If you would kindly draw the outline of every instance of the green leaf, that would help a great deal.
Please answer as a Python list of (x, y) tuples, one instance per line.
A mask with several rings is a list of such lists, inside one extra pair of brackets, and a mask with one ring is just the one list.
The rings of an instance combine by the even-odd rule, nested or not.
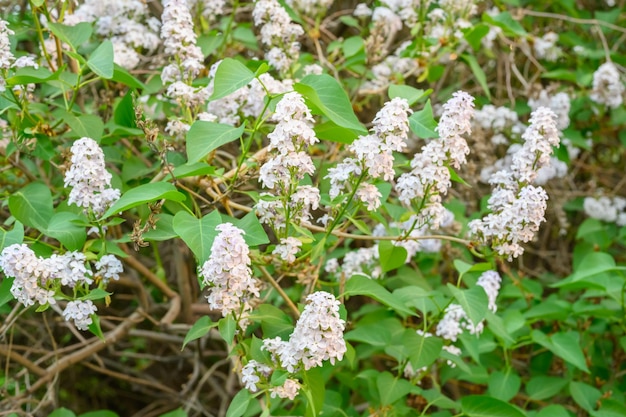
[(443, 340), (438, 337), (425, 337), (419, 334), (414, 329), (407, 329), (403, 337), (403, 343), (407, 351), (412, 368), (415, 370), (431, 365), (440, 355), (443, 345)]
[(347, 144), (351, 144), (358, 136), (358, 134), (352, 130), (337, 125), (331, 121), (326, 121), (315, 125), (314, 130), (318, 139), (323, 140)]
[(193, 163), (201, 160), (212, 151), (227, 143), (231, 142), (241, 137), (245, 128), (245, 124), (237, 128), (230, 125), (198, 120), (193, 123), (186, 136), (187, 144), (187, 151), (188, 163)]
[(68, 409), (63, 407), (62, 407), (55, 410), (47, 416), (50, 417), (76, 417), (75, 413)]
[(487, 321), (488, 327), (496, 337), (503, 341), (505, 346), (508, 347), (512, 346), (515, 342), (515, 340), (510, 334), (506, 327), (502, 318), (496, 315), (487, 309), (485, 317)]
[(24, 234), (24, 227), (22, 223), (17, 220), (14, 225), (12, 230), (6, 231), (0, 227), (0, 251), (9, 246), (15, 244), (19, 244), (23, 242)]
[(435, 130), (438, 125), (433, 116), (432, 106), (429, 99), (422, 110), (413, 113), (409, 118), (409, 122), (410, 130), (416, 135), (421, 138), (435, 138), (439, 136)]
[(603, 393), (596, 388), (582, 382), (571, 381), (569, 385), (570, 394), (576, 403), (587, 412), (592, 413), (596, 408), (597, 403)]
[(580, 345), (579, 334), (575, 332), (561, 333), (554, 334), (549, 338), (539, 330), (533, 330), (531, 334), (532, 340), (546, 348), (556, 355), (579, 369), (589, 373), (585, 358)]
[(134, 89), (138, 89), (145, 90), (147, 86), (132, 75), (124, 68), (114, 63), (114, 68), (113, 75), (111, 79), (114, 81), (122, 83)]
[(5, 304), (14, 299), (13, 295), (10, 291), (12, 287), (14, 281), (14, 277), (6, 277), (0, 281), (0, 307), (4, 306)]
[(134, 107), (133, 104), (133, 95), (129, 90), (117, 104), (115, 107), (113, 116), (114, 122), (118, 125), (132, 128), (136, 128)]
[(310, 397), (307, 395), (307, 407), (305, 415), (307, 417), (315, 417), (319, 416), (324, 403), (326, 388), (325, 390), (326, 384), (322, 371), (319, 367), (315, 367), (303, 372), (307, 373), (304, 381), (308, 381), (308, 387), (310, 390)]
[(236, 330), (237, 324), (231, 313), (227, 316), (220, 319), (218, 323), (218, 329), (221, 336), (225, 342), (229, 345), (233, 342), (234, 337)]
[(88, 22), (82, 22), (75, 25), (65, 25), (60, 23), (48, 22), (48, 27), (52, 33), (62, 41), (71, 46), (73, 50), (75, 50), (89, 39), (93, 30), (92, 24)]
[(590, 252), (583, 258), (575, 269), (574, 273), (566, 278), (551, 285), (551, 287), (571, 289), (586, 288), (591, 285), (604, 289), (604, 286), (594, 281), (594, 277), (600, 274), (613, 271), (625, 271), (626, 267), (616, 265), (614, 258), (609, 254), (602, 252)]
[(406, 99), (410, 107), (411, 106), (420, 100), (426, 97), (433, 92), (432, 88), (426, 91), (421, 89), (417, 89), (413, 87), (406, 85), (400, 85), (390, 84), (388, 91), (389, 98), (392, 99), (398, 97)]
[(489, 26), (485, 24), (480, 23), (473, 26), (463, 34), (465, 38), (470, 45), (474, 51), (479, 51), (481, 47), (481, 42), (484, 37), (489, 31)]
[(80, 300), (97, 300), (106, 298), (108, 296), (112, 295), (112, 293), (110, 293), (100, 288), (96, 288), (92, 290), (85, 296), (80, 298)]
[(259, 221), (254, 211), (252, 211), (240, 219), (232, 218), (229, 216), (222, 215), (223, 222), (230, 222), (237, 227), (245, 231), (244, 239), (248, 246), (253, 247), (269, 243), (270, 241), (265, 230)]
[(55, 79), (57, 79), (60, 73), (60, 70), (54, 73), (50, 72), (46, 67), (40, 67), (36, 69), (32, 67), (23, 67), (16, 70), (12, 76), (6, 79), (6, 82), (8, 86), (22, 85), (32, 83), (36, 84)]
[(184, 211), (180, 211), (174, 216), (173, 223), (173, 228), (192, 251), (198, 260), (200, 266), (209, 258), (213, 241), (217, 234), (216, 227), (222, 222), (218, 211), (213, 211), (199, 219)]
[(483, 14), (483, 20), (484, 20), (498, 26), (503, 29), (504, 33), (508, 36), (513, 36), (526, 37), (527, 33), (523, 27), (514, 19), (508, 11), (506, 11), (494, 16), (490, 16), (486, 13)]
[(545, 376), (537, 376), (531, 378), (526, 385), (526, 391), (531, 399), (540, 401), (548, 399), (558, 394), (567, 384), (568, 380), (564, 378)]
[(487, 82), (486, 76), (484, 71), (473, 55), (463, 54), (459, 57), (468, 64), (480, 86), (482, 87), (486, 95), (489, 100), (491, 99), (490, 91)]
[(88, 137), (93, 139), (97, 142), (99, 142), (104, 132), (104, 125), (101, 118), (95, 115), (85, 114), (81, 114), (77, 116), (60, 108), (59, 113), (63, 119), (71, 129), (73, 134), (77, 137)]
[(190, 329), (185, 337), (181, 350), (182, 351), (188, 343), (192, 341), (200, 338), (208, 334), (211, 328), (215, 327), (218, 323), (213, 323), (208, 316), (203, 316), (198, 319)]
[(414, 387), (410, 382), (404, 379), (396, 378), (389, 372), (384, 372), (376, 377), (376, 383), (380, 397), (381, 405), (391, 405), (412, 391), (413, 391)]
[(362, 275), (354, 275), (347, 281), (344, 296), (361, 295), (370, 297), (393, 309), (403, 317), (412, 316), (416, 315), (416, 313), (410, 309), (399, 299), (392, 294), (378, 283)]
[(555, 404), (551, 404), (546, 407), (542, 408), (534, 417), (571, 417), (570, 413), (566, 410), (563, 406)]
[(214, 79), (214, 90), (210, 100), (216, 100), (225, 97), (241, 88), (251, 82), (254, 78), (254, 73), (243, 64), (235, 59), (229, 58), (225, 58), (217, 68)]
[(492, 397), (475, 395), (462, 398), (461, 403), (462, 411), (469, 417), (524, 417), (527, 415), (512, 405)]
[(345, 333), (345, 339), (351, 341), (355, 341), (378, 347), (385, 347), (390, 345), (393, 338), (393, 333), (398, 330), (402, 332), (405, 330), (396, 318), (386, 318), (388, 319), (377, 320), (372, 322), (360, 323), (352, 330)]
[(326, 74), (317, 75), (311, 74), (306, 76), (298, 83), (294, 84), (294, 89), (307, 99), (316, 108), (333, 122), (337, 125), (354, 131), (359, 134), (367, 134), (367, 129), (360, 123), (353, 110), (352, 105), (346, 93), (337, 80)]
[(280, 337), (287, 339), (294, 329), (294, 326), (290, 317), (277, 307), (267, 304), (260, 304), (257, 308), (250, 316), (251, 319), (255, 321), (260, 321), (264, 338), (270, 338)]
[(168, 182), (156, 182), (140, 185), (125, 192), (116, 203), (111, 206), (103, 215), (101, 219), (105, 219), (113, 215), (125, 211), (137, 206), (162, 199), (180, 202), (185, 200), (185, 195), (178, 191), (174, 185)]
[(89, 331), (96, 336), (101, 340), (104, 342), (105, 340), (100, 324), (100, 319), (98, 315), (96, 314), (91, 314), (92, 323), (88, 326)]
[(405, 248), (400, 246), (396, 246), (390, 241), (383, 240), (379, 242), (378, 248), (380, 264), (383, 273), (399, 268), (405, 264), (407, 257), (407, 252)]
[(71, 212), (60, 212), (53, 215), (49, 222), (45, 232), (45, 234), (56, 239), (64, 245), (69, 251), (78, 251), (82, 248), (86, 240), (86, 229), (77, 222), (81, 220), (81, 217)]
[(178, 178), (182, 178), (192, 176), (209, 176), (214, 175), (216, 171), (215, 167), (210, 165), (205, 162), (196, 162), (198, 163), (187, 164), (181, 165), (174, 168), (173, 173), (174, 177)]
[(240, 417), (244, 414), (247, 409), (252, 397), (248, 390), (244, 388), (237, 393), (234, 397), (229, 406), (226, 413), (226, 417)]
[(95, 50), (88, 59), (87, 64), (92, 71), (102, 78), (109, 79), (113, 77), (114, 69), (114, 55), (112, 42), (109, 40), (105, 40)]
[(9, 209), (14, 217), (26, 226), (33, 227), (43, 232), (47, 229), (50, 220), (54, 214), (52, 196), (50, 190), (47, 185), (39, 182), (34, 182), (19, 190), (12, 194), (9, 198)]
[(489, 392), (493, 397), (503, 401), (509, 401), (519, 392), (521, 385), (521, 378), (509, 368), (506, 372), (496, 371), (490, 375), (488, 384)]
[(482, 287), (477, 285), (469, 289), (464, 290), (460, 289), (449, 283), (447, 285), (455, 298), (462, 307), (473, 324), (478, 325), (484, 318), (488, 309), (488, 303), (489, 301), (487, 295)]

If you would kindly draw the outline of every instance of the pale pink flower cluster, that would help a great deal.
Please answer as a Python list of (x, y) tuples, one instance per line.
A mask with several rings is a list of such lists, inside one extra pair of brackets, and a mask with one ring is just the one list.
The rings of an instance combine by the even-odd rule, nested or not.
[(249, 248), (243, 237), (244, 231), (229, 223), (222, 223), (215, 228), (219, 233), (215, 238), (211, 248), (211, 254), (209, 258), (203, 265), (200, 272), (204, 285), (209, 286), (209, 293), (207, 297), (210, 307), (221, 311), (223, 318), (232, 313), (239, 319), (239, 324), (243, 329), (246, 325), (245, 314), (252, 309), (251, 303), (252, 298), (260, 296), (260, 284), (253, 275), (250, 267)]
[(269, 339), (264, 339), (263, 348), (271, 353), (274, 361), (290, 373), (296, 372), (302, 368), (305, 370), (322, 365), (323, 361), (328, 360), (333, 364), (338, 360), (342, 360), (346, 350), (346, 345), (342, 335), (345, 329), (345, 322), (339, 316), (339, 302), (332, 294), (322, 291), (318, 291), (306, 297), (308, 302), (296, 324), (295, 328), (288, 341), (284, 341), (279, 338)]
[(74, 320), (75, 326), (80, 330), (86, 331), (92, 323), (92, 315), (96, 313), (97, 309), (91, 300), (77, 300), (68, 302), (66, 307), (63, 312), (63, 316), (66, 321)]
[(544, 219), (548, 196), (543, 188), (531, 185), (535, 180), (539, 169), (548, 165), (551, 159), (552, 147), (559, 144), (559, 133), (556, 127), (556, 114), (546, 107), (541, 107), (532, 113), (529, 126), (522, 136), (525, 141), (520, 150), (513, 155), (510, 171), (505, 170), (494, 173), (490, 181), (495, 187), (487, 204), (492, 213), (483, 218), (471, 221), (469, 227), (472, 235), (485, 243), (491, 241), (493, 249), (501, 255), (508, 256), (509, 260), (523, 253), (521, 243), (531, 241)]
[(280, 4), (277, 0), (256, 0), (252, 14), (255, 26), (260, 26), (261, 42), (270, 49), (266, 53), (266, 58), (269, 64), (280, 72), (286, 72), (298, 60), (300, 49), (300, 44), (297, 39), (304, 34), (303, 28), (299, 25), (292, 22), (287, 12)]
[[(10, 292), (15, 298), (26, 307), (33, 306), (36, 301), (39, 305), (56, 304), (55, 291), (63, 285), (73, 289), (79, 286), (87, 286), (93, 283), (93, 273), (87, 261), (85, 254), (73, 251), (62, 254), (54, 254), (48, 258), (39, 257), (25, 244), (13, 244), (3, 249), (0, 255), (0, 268), (4, 271), (5, 275), (14, 278)], [(68, 303), (63, 314), (66, 321), (73, 319), (78, 329), (85, 330), (92, 321), (90, 315), (96, 312), (96, 308), (91, 301), (84, 301), (76, 300)], [(119, 279), (119, 273), (124, 272), (121, 263), (114, 255), (105, 255), (96, 263), (97, 275), (104, 277), (105, 284), (110, 278)]]
[(400, 201), (409, 205), (413, 200), (417, 200), (423, 208), (419, 214), (424, 218), (423, 223), (428, 223), (432, 229), (437, 229), (444, 213), (444, 209), (441, 203), (442, 199), (441, 195), (445, 195), (451, 184), (450, 168), (457, 169), (466, 162), (466, 156), (469, 152), (469, 147), (462, 135), (471, 134), (471, 121), (474, 110), (473, 97), (462, 91), (457, 91), (453, 96), (443, 107), (443, 112), (437, 128), (440, 138), (431, 140), (416, 154), (411, 162), (412, 171), (403, 174), (399, 177), (396, 186)]
[[(453, 342), (457, 341), (458, 336), (466, 330), (473, 334), (480, 334), (484, 328), (484, 323), (472, 323), (464, 309), (458, 304), (452, 303), (446, 308), (444, 316), (437, 326), (436, 331), (436, 335)], [(482, 287), (486, 292), (488, 299), (488, 306), (489, 310), (495, 313), (497, 309), (496, 299), (500, 290), (501, 282), (501, 276), (495, 271), (485, 271), (477, 281), (477, 285)]]
[[(312, 128), (314, 120), (301, 95), (295, 91), (284, 95), (277, 105), (272, 120), (279, 121), (273, 132), (268, 135), (270, 142), (268, 147), (271, 157), (261, 166), (259, 174), (259, 180), (265, 188), (273, 189), (280, 199), (272, 201), (266, 198), (261, 200), (257, 203), (256, 209), (262, 222), (272, 225), (276, 229), (282, 229), (285, 225), (287, 212), (289, 216), (289, 221), (298, 224), (309, 221), (311, 211), (319, 208), (320, 194), (316, 187), (298, 184), (307, 175), (313, 174), (315, 170), (313, 162), (307, 151), (308, 147), (319, 141)], [(272, 195), (267, 193), (261, 197), (269, 197)]]
[(355, 157), (346, 158), (335, 167), (329, 169), (327, 177), (330, 181), (331, 188), (328, 195), (333, 199), (349, 190), (350, 187), (358, 186), (355, 194), (366, 206), (369, 211), (376, 210), (380, 205), (381, 192), (372, 184), (362, 181), (367, 178), (376, 179), (380, 178), (386, 181), (391, 181), (394, 176), (393, 164), (394, 162), (393, 151), (400, 152), (406, 147), (406, 141), (409, 129), (408, 115), (412, 112), (406, 100), (401, 98), (395, 98), (385, 104), (375, 117), (371, 134), (359, 137), (348, 148)]
[(203, 61), (204, 57), (200, 49), (196, 44), (197, 38), (193, 26), (193, 22), (188, 5), (186, 0), (165, 0), (163, 3), (162, 23), (160, 35), (164, 45), (166, 54), (174, 58), (177, 62), (164, 69), (164, 73), (169, 74), (163, 81), (168, 82), (179, 80), (189, 81), (197, 77), (204, 68)]
[(97, 142), (90, 138), (84, 137), (73, 143), (71, 150), (71, 167), (65, 172), (64, 183), (65, 187), (71, 187), (68, 203), (83, 207), (86, 212), (90, 211), (97, 216), (102, 215), (120, 196), (120, 190), (111, 187), (110, 183), (112, 176), (105, 168), (104, 154)]
[(296, 238), (292, 237), (289, 237), (281, 239), (280, 244), (276, 246), (272, 253), (279, 256), (285, 263), (291, 264), (296, 261), (296, 256), (300, 249), (302, 245), (302, 241)]
[(593, 88), (589, 98), (599, 104), (604, 104), (611, 108), (618, 108), (623, 102), (623, 95), (625, 88), (616, 65), (609, 61), (600, 66), (593, 76)]
[[(272, 368), (255, 360), (251, 360), (242, 368), (242, 382), (245, 388), (254, 393), (257, 392), (259, 388), (256, 384), (267, 384), (269, 378), (273, 371)], [(278, 397), (293, 400), (299, 392), (300, 384), (298, 380), (291, 378), (287, 378), (282, 386), (276, 386), (269, 388), (271, 398)]]

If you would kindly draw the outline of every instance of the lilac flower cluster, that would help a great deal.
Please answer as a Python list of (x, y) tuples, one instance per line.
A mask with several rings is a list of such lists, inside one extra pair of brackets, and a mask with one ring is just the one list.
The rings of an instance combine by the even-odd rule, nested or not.
[(313, 174), (315, 170), (312, 159), (306, 151), (308, 147), (319, 142), (312, 128), (314, 121), (309, 109), (305, 104), (302, 96), (296, 92), (291, 92), (284, 95), (277, 105), (272, 120), (279, 121), (273, 132), (268, 135), (270, 142), (268, 149), (271, 156), (262, 166), (259, 173), (259, 180), (265, 188), (273, 189), (278, 199), (271, 200), (272, 194), (266, 193), (262, 194), (263, 199), (257, 203), (256, 209), (262, 222), (272, 225), (277, 230), (285, 229), (287, 221), (297, 224), (310, 221), (310, 211), (319, 208), (320, 194), (317, 188), (307, 185), (299, 185), (300, 181), (307, 175)]
[[(39, 257), (25, 244), (13, 244), (3, 249), (0, 255), (0, 268), (4, 271), (5, 275), (14, 278), (10, 292), (15, 298), (26, 307), (33, 306), (36, 302), (40, 305), (55, 304), (57, 291), (62, 285), (73, 289), (80, 286), (88, 286), (92, 284), (94, 275), (83, 253), (73, 251), (62, 254), (54, 254), (48, 258)], [(65, 320), (74, 319), (76, 326), (82, 330), (86, 330), (91, 321), (91, 315), (95, 312), (96, 308), (91, 301), (84, 301), (76, 300), (68, 303), (63, 313)], [(121, 262), (114, 255), (105, 255), (96, 264), (96, 275), (103, 277), (105, 283), (112, 278), (117, 280), (123, 269)]]
[(91, 212), (97, 216), (102, 215), (120, 196), (120, 190), (109, 187), (112, 176), (105, 168), (104, 154), (97, 142), (90, 138), (84, 137), (74, 142), (71, 148), (71, 165), (65, 174), (64, 183), (66, 187), (72, 187), (67, 204), (75, 204), (79, 207), (83, 207), (86, 212)]
[(623, 95), (625, 88), (617, 68), (613, 63), (609, 61), (600, 66), (593, 76), (593, 88), (590, 97), (594, 102), (605, 105), (611, 108), (618, 108), (623, 102)]
[(292, 23), (287, 11), (283, 8), (277, 0), (256, 0), (252, 14), (255, 26), (260, 26), (261, 42), (270, 49), (266, 54), (266, 58), (269, 64), (283, 74), (288, 71), (292, 64), (298, 60), (300, 49), (300, 44), (297, 39), (304, 34), (304, 30), (300, 25)]
[(469, 227), (472, 235), (484, 243), (491, 241), (493, 249), (501, 255), (508, 256), (509, 260), (523, 253), (521, 243), (531, 241), (544, 219), (548, 196), (542, 187), (532, 185), (536, 178), (539, 169), (550, 164), (550, 158), (553, 146), (558, 146), (560, 140), (556, 124), (556, 114), (546, 107), (541, 107), (532, 113), (529, 126), (522, 136), (525, 141), (522, 147), (513, 155), (511, 169), (495, 172), (489, 182), (495, 186), (487, 205), (492, 212), (483, 218), (471, 221)]
[(221, 311), (223, 318), (232, 313), (239, 319), (240, 328), (245, 328), (247, 324), (246, 315), (252, 309), (251, 302), (253, 296), (260, 297), (260, 284), (257, 279), (253, 277), (250, 266), (249, 249), (243, 237), (244, 231), (229, 223), (222, 223), (215, 228), (219, 233), (212, 244), (210, 257), (203, 265), (200, 272), (204, 285), (211, 287), (207, 297), (210, 307)]
[(346, 158), (335, 167), (329, 169), (327, 177), (330, 181), (331, 187), (329, 194), (332, 199), (347, 192), (352, 187), (358, 186), (355, 194), (366, 206), (369, 211), (376, 210), (381, 204), (380, 200), (382, 196), (377, 188), (373, 184), (362, 181), (366, 178), (376, 179), (381, 178), (386, 181), (391, 181), (394, 176), (393, 165), (394, 161), (393, 152), (403, 150), (406, 146), (406, 141), (409, 129), (408, 116), (411, 112), (407, 100), (400, 98), (394, 98), (383, 106), (373, 121), (372, 134), (361, 136), (350, 145), (349, 149), (355, 157)]
[[(0, 71), (5, 70), (10, 68), (15, 58), (10, 49), (10, 44), (9, 35), (15, 34), (12, 30), (8, 28), (8, 23), (0, 18)], [(5, 91), (6, 85), (4, 75), (0, 72), (0, 93)]]
[(431, 140), (416, 154), (411, 162), (412, 171), (402, 174), (399, 178), (396, 185), (400, 201), (409, 205), (413, 200), (417, 200), (423, 209), (419, 214), (423, 219), (422, 224), (429, 224), (432, 229), (437, 229), (444, 213), (444, 209), (441, 203), (442, 199), (441, 195), (445, 195), (451, 184), (450, 168), (457, 169), (466, 162), (466, 156), (469, 152), (469, 147), (462, 135), (471, 133), (471, 119), (473, 115), (473, 104), (474, 98), (465, 92), (459, 91), (443, 106), (443, 113), (437, 128), (440, 138)]

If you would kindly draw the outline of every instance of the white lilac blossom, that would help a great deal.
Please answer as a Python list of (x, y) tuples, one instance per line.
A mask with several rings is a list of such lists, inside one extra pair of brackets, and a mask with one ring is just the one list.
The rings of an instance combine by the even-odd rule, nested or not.
[(75, 25), (81, 22), (94, 23), (94, 32), (101, 37), (111, 40), (114, 51), (114, 62), (127, 69), (134, 69), (140, 62), (142, 53), (147, 54), (153, 53), (160, 46), (160, 40), (158, 35), (160, 24), (158, 19), (150, 16), (150, 11), (146, 3), (138, 0), (87, 0), (76, 8), (73, 14), (66, 14), (63, 23), (69, 25)]
[(479, 126), (484, 130), (494, 132), (491, 141), (494, 145), (504, 144), (508, 144), (510, 136), (519, 137), (524, 129), (524, 125), (519, 120), (517, 113), (503, 106), (497, 107), (489, 104), (484, 106), (479, 110), (475, 111), (472, 122), (475, 126)]
[(163, 3), (162, 24), (160, 34), (162, 40), (165, 48), (165, 53), (175, 59), (176, 63), (171, 65), (178, 69), (179, 73), (177, 79), (188, 81), (193, 79), (199, 75), (200, 71), (204, 69), (203, 61), (204, 57), (200, 49), (196, 43), (197, 38), (193, 26), (193, 21), (186, 0), (165, 0)]
[(484, 243), (490, 242), (494, 250), (511, 260), (524, 252), (521, 244), (532, 240), (544, 218), (548, 196), (543, 188), (532, 185), (537, 176), (537, 170), (549, 164), (553, 146), (559, 146), (559, 133), (556, 127), (556, 115), (549, 108), (541, 107), (531, 114), (530, 125), (522, 136), (525, 141), (522, 147), (513, 156), (510, 171), (499, 171), (494, 173), (490, 181), (495, 187), (488, 202), (488, 208), (493, 212), (480, 219), (469, 222), (470, 233)]
[(366, 18), (371, 16), (372, 15), (372, 11), (368, 6), (366, 3), (358, 3), (353, 12), (353, 16), (359, 18)]
[(13, 244), (3, 249), (0, 255), (0, 267), (8, 277), (15, 277), (10, 291), (15, 298), (26, 307), (32, 306), (36, 302), (40, 305), (55, 304), (54, 291), (50, 290), (45, 287), (46, 279), (44, 275), (46, 272), (42, 267), (41, 259), (25, 244)]
[(566, 129), (569, 127), (570, 121), (569, 114), (571, 106), (571, 101), (569, 95), (564, 92), (560, 92), (554, 95), (549, 95), (546, 90), (542, 90), (537, 98), (533, 99), (529, 99), (528, 104), (534, 112), (536, 110), (540, 107), (548, 107), (554, 112), (557, 117), (557, 129), (561, 131)]
[(624, 85), (621, 79), (618, 68), (610, 61), (603, 64), (594, 72), (593, 79), (593, 88), (589, 98), (599, 104), (604, 104), (611, 108), (618, 108), (623, 102)]
[[(480, 334), (484, 327), (483, 322), (477, 323), (472, 323), (464, 309), (458, 304), (452, 303), (446, 309), (443, 317), (436, 327), (436, 335), (453, 342), (457, 341), (458, 336), (466, 330), (473, 334)], [(500, 290), (501, 282), (501, 276), (495, 271), (485, 271), (479, 278), (476, 285), (480, 286), (484, 289), (488, 299), (488, 307), (491, 312), (495, 313), (497, 309), (496, 299)]]
[(457, 91), (453, 96), (443, 107), (443, 113), (436, 129), (441, 138), (431, 140), (416, 154), (411, 162), (411, 172), (402, 174), (398, 179), (396, 186), (400, 201), (406, 204), (410, 204), (412, 200), (423, 200), (424, 211), (419, 214), (425, 217), (424, 223), (429, 223), (432, 229), (437, 229), (444, 211), (441, 201), (441, 195), (445, 195), (451, 184), (450, 168), (457, 169), (466, 162), (466, 156), (469, 152), (469, 147), (462, 135), (471, 134), (471, 119), (473, 115), (474, 103), (474, 98), (463, 91)]
[(80, 330), (88, 330), (89, 325), (92, 324), (92, 316), (98, 310), (91, 300), (81, 301), (83, 300), (69, 301), (63, 312), (63, 316), (66, 322), (67, 321), (73, 320), (76, 327)]
[(333, 365), (336, 360), (342, 360), (346, 350), (346, 346), (343, 336), (345, 328), (345, 322), (339, 316), (339, 302), (332, 294), (322, 291), (318, 291), (308, 296), (305, 308), (297, 322), (294, 331), (290, 336), (288, 341), (283, 341), (279, 338), (263, 340), (263, 349), (269, 351), (276, 362), (283, 368), (292, 374), (302, 368), (307, 371), (313, 367), (321, 366), (325, 360), (329, 360)]
[(207, 297), (210, 307), (221, 311), (223, 318), (232, 313), (239, 319), (239, 326), (244, 327), (246, 323), (244, 315), (252, 309), (251, 302), (253, 296), (259, 297), (260, 285), (257, 279), (253, 277), (250, 266), (249, 249), (243, 237), (244, 231), (229, 223), (222, 223), (215, 228), (219, 233), (212, 244), (210, 257), (203, 265), (200, 271), (204, 284), (209, 286), (209, 293)]
[(270, 367), (255, 360), (250, 360), (242, 369), (242, 376), (241, 380), (245, 388), (254, 393), (258, 391), (257, 383), (261, 382), (261, 378), (265, 379), (271, 374), (272, 370)]
[(199, 9), (201, 15), (210, 22), (214, 21), (218, 16), (225, 14), (226, 10), (227, 0), (190, 0), (190, 6), (195, 7)]
[(42, 269), (46, 272), (46, 279), (52, 279), (59, 280), (61, 284), (73, 288), (77, 285), (84, 283), (89, 284), (93, 284), (92, 271), (85, 266), (86, 256), (84, 253), (73, 251), (60, 255), (54, 254), (49, 258), (40, 260)]
[(120, 198), (120, 190), (111, 187), (110, 183), (112, 176), (105, 168), (104, 154), (97, 142), (90, 138), (84, 137), (72, 143), (71, 167), (65, 172), (64, 183), (65, 187), (71, 187), (68, 204), (75, 204), (86, 211), (91, 211), (97, 216), (102, 215), (109, 206)]
[(583, 204), (583, 208), (586, 215), (592, 218), (611, 223), (615, 223), (619, 226), (626, 226), (626, 199), (622, 197), (612, 197), (602, 196), (597, 198), (591, 197), (585, 197)]
[[(380, 178), (386, 181), (391, 181), (394, 176), (393, 164), (394, 162), (393, 151), (401, 151), (405, 148), (409, 128), (408, 115), (412, 112), (406, 99), (394, 98), (386, 103), (376, 115), (373, 121), (372, 134), (360, 136), (348, 147), (354, 157), (346, 158), (334, 168), (329, 169), (326, 177), (330, 180), (331, 187), (329, 193), (330, 197), (334, 199), (351, 185), (355, 185), (367, 178), (375, 179)], [(362, 183), (356, 191), (356, 196), (367, 205), (368, 210), (374, 210), (380, 206), (381, 194), (373, 184)]]
[(300, 25), (292, 23), (290, 17), (286, 11), (277, 0), (256, 0), (252, 14), (255, 26), (260, 26), (261, 42), (270, 50), (265, 54), (269, 64), (275, 68), (280, 72), (285, 72), (290, 68), (292, 64), (298, 60), (300, 49), (298, 38), (304, 34), (304, 30)]
[[(12, 30), (8, 28), (8, 22), (0, 19), (0, 71), (6, 70), (10, 68), (15, 58), (11, 50), (9, 35), (15, 34)], [(0, 93), (5, 91), (5, 87), (6, 83), (4, 77), (2, 73), (0, 73)]]
[(280, 244), (276, 246), (272, 253), (273, 254), (278, 255), (281, 259), (289, 264), (295, 262), (297, 253), (298, 253), (302, 244), (300, 240), (293, 237), (289, 237), (281, 239)]
[(118, 258), (111, 254), (108, 254), (101, 257), (95, 264), (96, 271), (95, 275), (100, 277), (106, 286), (111, 279), (119, 280), (119, 274), (123, 272), (123, 266), (121, 262)]
[(533, 47), (534, 48), (535, 56), (540, 59), (544, 59), (549, 62), (553, 62), (557, 60), (562, 54), (561, 48), (556, 45), (558, 39), (558, 35), (553, 32), (549, 32), (540, 37), (535, 37)]

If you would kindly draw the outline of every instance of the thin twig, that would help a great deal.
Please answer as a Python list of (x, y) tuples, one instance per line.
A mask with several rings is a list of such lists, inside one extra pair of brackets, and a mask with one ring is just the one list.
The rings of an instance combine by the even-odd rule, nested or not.
[(265, 277), (276, 290), (284, 300), (293, 313), (296, 318), (300, 318), (300, 312), (296, 306), (280, 286), (274, 279), (264, 266), (259, 266), (259, 268)]

